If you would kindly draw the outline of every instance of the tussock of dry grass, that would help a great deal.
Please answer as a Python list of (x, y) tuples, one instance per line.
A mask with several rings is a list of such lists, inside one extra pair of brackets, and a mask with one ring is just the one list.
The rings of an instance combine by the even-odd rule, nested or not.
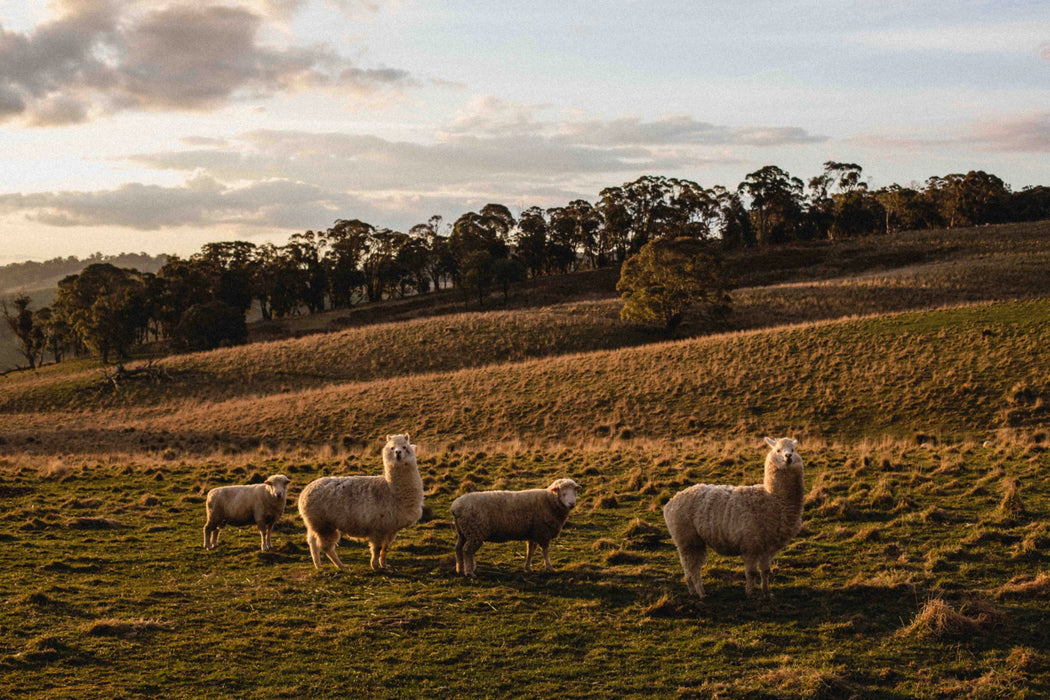
[(934, 598), (926, 602), (910, 624), (900, 630), (899, 634), (906, 636), (913, 636), (923, 639), (933, 639), (937, 640), (966, 638), (978, 633), (997, 623), (1001, 615), (996, 609), (987, 603), (979, 602), (970, 604), (966, 614), (954, 608), (941, 598)]

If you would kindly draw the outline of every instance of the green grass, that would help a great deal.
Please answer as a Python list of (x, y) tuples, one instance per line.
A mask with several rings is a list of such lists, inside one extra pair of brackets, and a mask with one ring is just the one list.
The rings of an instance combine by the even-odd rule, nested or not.
[[(716, 697), (1033, 698), (1050, 696), (1050, 643), (1045, 630), (1045, 600), (1050, 591), (1049, 383), (1050, 282), (1045, 224), (887, 237), (881, 249), (856, 242), (791, 246), (748, 273), (751, 285), (734, 292), (735, 312), (721, 334), (691, 319), (690, 336), (670, 343), (620, 322), (615, 299), (558, 300), (572, 290), (540, 290), (551, 307), (423, 317), (417, 301), (360, 311), (340, 331), (165, 359), (169, 381), (111, 387), (96, 364), (79, 361), (0, 379), (0, 697)], [(752, 484), (760, 479), (763, 434), (797, 436), (807, 465), (804, 530), (776, 559), (772, 602), (746, 600), (741, 561), (713, 555), (705, 571), (706, 601), (690, 599), (660, 509), (675, 492), (695, 482)], [(388, 573), (371, 573), (363, 544), (342, 543), (346, 572), (313, 570), (293, 499), (313, 477), (378, 471), (381, 435), (408, 431), (420, 448), (427, 509), (423, 520), (395, 541)], [(479, 580), (455, 576), (450, 503), (465, 490), (539, 487), (563, 475), (579, 481), (584, 492), (552, 554), (557, 572), (523, 573), (524, 544), (487, 544), (478, 552)], [(261, 554), (253, 528), (227, 529), (216, 552), (202, 550), (205, 492), (216, 485), (257, 481), (276, 471), (292, 476), (291, 503), (273, 536), (275, 550)]]
[[(207, 553), (200, 545), (204, 489), (281, 470), (293, 477), (292, 499), (311, 477), (376, 470), (376, 458), (205, 460), (176, 465), (85, 461), (7, 462), (0, 566), (5, 616), (0, 633), (0, 693), (22, 697), (335, 697), (340, 696), (775, 697), (1043, 697), (1049, 692), (1050, 649), (1044, 633), (1049, 491), (1041, 477), (1048, 463), (1043, 444), (1028, 440), (991, 445), (803, 444), (809, 492), (804, 530), (776, 560), (773, 603), (745, 599), (740, 560), (713, 556), (704, 572), (709, 597), (701, 604), (689, 598), (659, 510), (668, 495), (694, 481), (756, 481), (762, 454), (756, 446), (728, 443), (667, 452), (643, 450), (428, 454), (420, 462), (428, 492), (426, 521), (402, 533), (392, 549), (390, 573), (371, 573), (364, 546), (345, 541), (340, 548), (350, 570), (314, 572), (293, 504), (274, 534), (275, 550), (261, 554), (252, 528), (226, 530), (219, 549)], [(555, 573), (522, 573), (524, 546), (488, 544), (480, 550), (477, 582), (455, 576), (449, 505), (463, 483), (528, 488), (565, 474), (580, 480), (585, 493), (554, 549)], [(1020, 507), (1002, 505), (1010, 489)]]

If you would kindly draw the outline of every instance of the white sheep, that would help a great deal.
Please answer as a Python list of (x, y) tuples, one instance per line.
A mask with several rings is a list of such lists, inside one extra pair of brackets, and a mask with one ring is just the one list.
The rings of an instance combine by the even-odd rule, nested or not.
[(268, 477), (264, 483), (249, 485), (237, 485), (217, 487), (209, 490), (206, 500), (207, 519), (203, 529), (205, 549), (212, 549), (217, 545), (221, 527), (257, 524), (261, 538), (261, 551), (271, 550), (270, 534), (274, 525), (284, 512), (290, 479), (282, 473)]
[(314, 566), (322, 568), (324, 554), (340, 569), (347, 568), (336, 553), (336, 546), (342, 536), (369, 541), (371, 553), (371, 569), (378, 570), (385, 568), (387, 549), (399, 531), (416, 523), (421, 518), (424, 498), (422, 481), (418, 471), (414, 445), (410, 444), (409, 435), (390, 435), (383, 451), (384, 475), (370, 476), (323, 477), (310, 482), (299, 496), (298, 509), (307, 529), (306, 536)]
[(765, 441), (771, 448), (765, 460), (764, 483), (746, 486), (697, 484), (676, 494), (664, 507), (664, 518), (679, 555), (689, 590), (700, 598), (705, 596), (701, 578), (701, 569), (706, 559), (708, 546), (722, 555), (742, 557), (745, 568), (747, 596), (753, 593), (756, 573), (760, 574), (763, 594), (769, 598), (770, 565), (773, 558), (801, 529), (804, 494), (803, 479), (803, 461), (797, 450), (797, 442), (789, 438), (772, 439), (766, 436)]
[(469, 577), (475, 576), (476, 566), (474, 555), (485, 541), (499, 542), (525, 540), (527, 544), (525, 571), (531, 571), (531, 561), (537, 546), (542, 549), (546, 570), (553, 571), (549, 556), (549, 544), (559, 534), (577, 500), (578, 484), (571, 479), (564, 478), (553, 481), (546, 489), (535, 489), (520, 491), (492, 491), (467, 493), (455, 499), (451, 506), (457, 532), (456, 555), (456, 572)]

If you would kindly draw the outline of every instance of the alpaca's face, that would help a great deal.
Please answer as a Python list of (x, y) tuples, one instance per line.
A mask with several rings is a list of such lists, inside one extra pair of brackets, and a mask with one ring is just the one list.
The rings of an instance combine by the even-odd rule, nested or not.
[(777, 468), (781, 468), (789, 466), (798, 468), (802, 466), (802, 459), (797, 450), (797, 445), (796, 441), (790, 438), (782, 438), (775, 440), (767, 437), (766, 442), (772, 448), (770, 453)]
[(415, 462), (415, 446), (410, 443), (408, 435), (390, 435), (383, 451), (384, 462), (393, 465)]

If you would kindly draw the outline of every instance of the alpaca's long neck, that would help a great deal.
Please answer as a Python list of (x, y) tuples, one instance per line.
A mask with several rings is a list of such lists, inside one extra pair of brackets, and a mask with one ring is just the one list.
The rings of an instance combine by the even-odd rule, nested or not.
[(417, 468), (407, 465), (385, 465), (384, 474), (386, 480), (390, 483), (391, 489), (398, 500), (404, 502), (414, 502), (421, 499), (423, 494), (423, 487), (422, 480)]
[(783, 513), (796, 515), (801, 513), (804, 497), (804, 472), (802, 466), (777, 468), (771, 460), (767, 460), (765, 468), (764, 488), (786, 506)]

